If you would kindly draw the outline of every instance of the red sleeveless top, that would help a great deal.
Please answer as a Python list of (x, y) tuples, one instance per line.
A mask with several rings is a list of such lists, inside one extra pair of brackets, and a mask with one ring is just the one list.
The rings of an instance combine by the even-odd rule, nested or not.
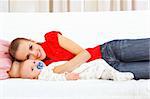
[[(48, 65), (53, 62), (62, 61), (68, 61), (74, 57), (76, 55), (66, 50), (59, 45), (58, 38), (58, 34), (63, 35), (59, 32), (55, 31), (52, 31), (45, 34), (45, 42), (41, 43), (41, 47), (43, 48), (45, 52), (47, 57), (45, 57), (47, 58), (43, 60), (46, 65)], [(100, 58), (101, 58), (101, 56), (100, 45), (97, 46), (93, 48), (89, 48), (85, 49), (91, 54), (91, 57), (87, 62)]]

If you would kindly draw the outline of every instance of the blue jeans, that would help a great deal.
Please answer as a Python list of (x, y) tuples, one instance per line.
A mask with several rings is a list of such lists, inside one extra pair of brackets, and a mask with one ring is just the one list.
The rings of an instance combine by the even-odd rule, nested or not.
[(124, 72), (130, 72), (134, 73), (135, 77), (134, 79), (149, 79), (150, 77), (150, 38), (146, 38), (144, 39), (131, 39), (115, 40), (107, 42), (101, 45), (102, 58), (109, 64), (113, 67), (119, 71)]

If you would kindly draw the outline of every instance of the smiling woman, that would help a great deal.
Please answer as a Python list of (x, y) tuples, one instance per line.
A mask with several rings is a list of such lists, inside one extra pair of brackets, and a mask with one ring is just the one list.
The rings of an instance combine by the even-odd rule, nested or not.
[[(84, 49), (77, 44), (71, 40), (63, 36), (60, 32), (56, 31), (52, 31), (45, 34), (45, 40), (43, 43), (39, 44), (27, 39), (22, 38), (18, 38), (12, 41), (10, 45), (9, 51), (12, 56), (16, 59), (20, 61), (23, 61), (29, 59), (38, 59), (44, 61), (47, 66), (53, 62), (62, 61), (69, 61), (67, 62), (54, 68), (54, 72), (61, 73), (74, 71), (73, 70), (78, 67), (83, 63), (93, 61), (93, 60), (102, 58), (110, 65), (116, 69), (120, 71), (127, 72), (131, 71), (130, 72), (134, 73), (135, 77), (135, 79), (142, 79), (140, 78), (148, 79), (150, 78), (149, 73), (149, 46), (150, 38), (140, 39), (131, 39), (113, 40), (105, 43), (101, 45), (97, 45), (96, 47)], [(141, 71), (141, 67), (142, 65), (142, 69)]]
[[(119, 12), (105, 12), (95, 13), (91, 12), (85, 13), (56, 13), (42, 14), (44, 13), (36, 14), (26, 13), (22, 14), (14, 13), (6, 13), (0, 14), (0, 35), (1, 39), (4, 39), (10, 41), (18, 37), (23, 37), (35, 40), (35, 41), (44, 42), (45, 40), (43, 35), (49, 31), (56, 30), (61, 31), (64, 36), (71, 39), (79, 44), (85, 48), (96, 46), (98, 44), (102, 44), (110, 41), (116, 39), (138, 39), (150, 37), (150, 30), (149, 28), (150, 24), (149, 19), (150, 21), (150, 16), (149, 11), (145, 12), (146, 11), (121, 11), (123, 12), (117, 11)], [(23, 79), (8, 79), (6, 80), (0, 80), (0, 97), (4, 98), (15, 97), (16, 99), (20, 99), (20, 97), (38, 97), (41, 99), (44, 97), (53, 97), (54, 99), (58, 99), (58, 97), (65, 99), (76, 99), (78, 95), (78, 97), (84, 97), (88, 99), (110, 99), (114, 98), (123, 99), (134, 99), (135, 97), (139, 99), (149, 99), (150, 88), (149, 83), (149, 79), (136, 80), (126, 81), (121, 81), (99, 80), (95, 80), (63, 81), (47, 81)], [(133, 70), (141, 70), (142, 73), (137, 73), (143, 75), (143, 72), (147, 71), (142, 65), (138, 67), (141, 69), (136, 68)], [(138, 66), (136, 65), (131, 65), (131, 67)], [(141, 46), (135, 49), (143, 48)], [(57, 51), (53, 51), (54, 55)], [(133, 56), (133, 53), (129, 53)], [(91, 90), (95, 88), (95, 91)], [(115, 90), (119, 88), (121, 90)], [(125, 66), (126, 69), (128, 66)]]
[[(27, 39), (22, 38), (18, 38), (12, 41), (9, 48), (9, 51), (13, 58), (14, 58), (20, 61), (23, 61), (27, 59), (38, 59), (43, 60), (46, 64), (47, 65), (53, 62), (67, 60), (72, 60), (69, 62), (65, 63), (65, 65), (60, 69), (56, 69), (56, 72), (61, 72), (65, 70), (67, 71), (71, 71), (76, 67), (80, 66), (83, 63), (89, 60), (90, 61), (98, 58), (101, 57), (99, 51), (100, 51), (100, 47), (98, 46), (94, 48), (87, 49), (87, 51), (82, 48), (77, 44), (63, 36), (62, 35), (60, 32), (54, 31), (52, 31), (45, 34), (45, 42), (44, 42), (40, 44), (34, 42)], [(66, 66), (72, 66), (71, 70), (67, 70), (68, 67)], [(89, 54), (90, 53), (92, 54)]]
[(13, 57), (14, 57), (18, 60), (25, 60), (30, 58), (31, 59), (38, 59), (43, 60), (46, 56), (44, 50), (40, 47), (42, 46), (40, 46), (36, 43), (28, 39), (22, 38), (17, 38), (11, 42), (12, 47), (11, 45), (9, 48), (10, 52), (12, 56)]

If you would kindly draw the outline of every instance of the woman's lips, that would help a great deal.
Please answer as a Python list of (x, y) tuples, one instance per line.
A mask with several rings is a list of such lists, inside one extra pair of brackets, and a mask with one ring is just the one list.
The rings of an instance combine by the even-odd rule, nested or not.
[(41, 56), (41, 54), (39, 50), (38, 53), (37, 57), (40, 58)]

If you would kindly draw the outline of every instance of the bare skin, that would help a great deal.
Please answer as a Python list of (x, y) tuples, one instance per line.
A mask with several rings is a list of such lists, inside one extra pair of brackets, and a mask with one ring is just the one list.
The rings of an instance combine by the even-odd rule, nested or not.
[[(58, 66), (55, 67), (54, 70), (55, 73), (59, 73), (70, 72), (81, 65), (82, 64), (84, 63), (91, 58), (91, 56), (88, 51), (85, 50), (77, 44), (71, 40), (59, 34), (58, 35), (58, 39), (59, 45), (63, 48), (76, 55), (75, 57), (70, 60), (66, 63), (62, 65)], [(24, 41), (22, 40), (20, 45), (16, 53), (16, 58), (21, 60), (32, 59), (38, 59), (43, 60), (46, 56), (46, 55), (42, 47), (35, 42), (31, 41)]]

